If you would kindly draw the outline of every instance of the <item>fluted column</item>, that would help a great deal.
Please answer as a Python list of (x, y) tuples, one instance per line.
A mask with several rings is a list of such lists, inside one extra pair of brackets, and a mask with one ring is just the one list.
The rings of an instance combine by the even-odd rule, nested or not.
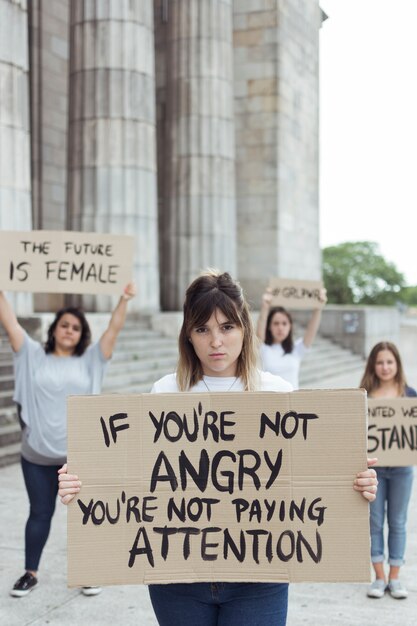
[(234, 273), (236, 269), (234, 151), (232, 48), (232, 0), (173, 0), (168, 4), (167, 27), (168, 38), (167, 49), (166, 145), (165, 172), (166, 179), (162, 229), (162, 274), (161, 278), (163, 307), (170, 310), (181, 309), (186, 287), (202, 268), (213, 266)]
[[(70, 51), (69, 155), (68, 192), (69, 229), (135, 235), (135, 274), (139, 295), (131, 304), (130, 310), (152, 311), (159, 309), (159, 271), (158, 266), (155, 131), (155, 109), (153, 11), (153, 0), (132, 0), (128, 3), (115, 0), (95, 2), (91, 0), (73, 0), (71, 4)], [(88, 306), (97, 310), (107, 309), (109, 305), (107, 297), (88, 298), (83, 301)]]
[[(29, 90), (28, 69), (28, 47), (27, 34), (28, 24), (26, 0), (0, 0), (0, 170), (0, 230), (30, 230), (32, 226), (30, 176)], [(11, 296), (17, 315), (26, 315), (32, 311), (32, 294), (16, 293)]]

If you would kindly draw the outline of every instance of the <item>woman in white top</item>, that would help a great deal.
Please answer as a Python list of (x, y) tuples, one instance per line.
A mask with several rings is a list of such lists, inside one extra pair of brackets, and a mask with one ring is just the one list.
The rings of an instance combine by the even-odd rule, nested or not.
[[(152, 391), (156, 393), (187, 391), (191, 392), (236, 391), (291, 391), (291, 385), (276, 376), (258, 370), (256, 363), (257, 359), (256, 339), (248, 307), (240, 287), (229, 274), (210, 271), (197, 278), (187, 289), (184, 307), (184, 318), (179, 337), (179, 361), (176, 373), (164, 377), (154, 384)], [(284, 583), (212, 583), (170, 584), (166, 585), (154, 584), (149, 586), (150, 596), (159, 624), (163, 626), (187, 626), (198, 624), (214, 626), (225, 624), (229, 626), (284, 626), (286, 622), (288, 585)], [(60, 488), (59, 494), (63, 503), (68, 504), (80, 490), (81, 486), (78, 476), (67, 474), (67, 467), (63, 466), (59, 473)], [(354, 487), (368, 500), (374, 500), (376, 489), (375, 471), (368, 469), (358, 475)]]
[[(321, 316), (321, 308), (314, 309), (303, 338), (298, 339), (294, 341), (292, 332), (293, 328), (293, 321), (290, 313), (284, 308), (279, 306), (271, 308), (272, 290), (268, 287), (262, 297), (261, 308), (257, 325), (257, 336), (261, 342), (261, 354), (262, 366), (264, 370), (279, 376), (291, 383), (294, 389), (299, 389), (299, 372), (302, 359), (314, 341), (320, 324)], [(322, 288), (319, 299), (323, 302), (327, 302), (326, 290)]]
[[(57, 312), (55, 318), (49, 328), (45, 345), (33, 340), (20, 325), (12, 308), (4, 294), (0, 291), (0, 322), (6, 330), (14, 356), (15, 384), (14, 399), (17, 404), (22, 433), (21, 464), (30, 506), (29, 516), (25, 527), (25, 572), (16, 582), (10, 592), (13, 597), (25, 597), (37, 584), (40, 559), (49, 534), (58, 488), (57, 471), (66, 460), (66, 398), (70, 395), (100, 394), (102, 381), (118, 335), (125, 321), (128, 300), (135, 295), (135, 286), (131, 282), (125, 289), (113, 313), (108, 327), (98, 342), (91, 344), (91, 332), (83, 312), (77, 307), (66, 307)], [(84, 595), (94, 595), (100, 592), (100, 588), (83, 588)]]

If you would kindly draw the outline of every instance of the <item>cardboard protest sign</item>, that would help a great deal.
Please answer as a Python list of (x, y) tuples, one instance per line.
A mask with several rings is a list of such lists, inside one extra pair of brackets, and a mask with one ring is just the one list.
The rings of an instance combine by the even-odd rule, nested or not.
[(366, 396), (362, 390), (279, 393), (184, 393), (71, 397), (68, 402), (68, 469), (82, 480), (82, 488), (68, 508), (68, 586), (209, 581), (366, 581), (370, 579), (369, 519), (368, 504), (352, 485), (357, 472), (366, 468)]
[(417, 397), (404, 397), (395, 399), (373, 398), (368, 398), (368, 453), (374, 457), (378, 457), (378, 466), (404, 466), (417, 465)]
[(0, 231), (0, 286), (1, 290), (20, 291), (30, 291), (39, 293), (120, 294), (132, 277), (133, 251), (134, 240), (132, 236), (64, 231), (43, 231)]
[(271, 278), (268, 286), (272, 289), (273, 299), (271, 303), (272, 306), (282, 306), (289, 309), (296, 309), (303, 310), (308, 309), (323, 308), (325, 303), (320, 300), (320, 291), (323, 287), (323, 283), (319, 281), (309, 281), (279, 278)]

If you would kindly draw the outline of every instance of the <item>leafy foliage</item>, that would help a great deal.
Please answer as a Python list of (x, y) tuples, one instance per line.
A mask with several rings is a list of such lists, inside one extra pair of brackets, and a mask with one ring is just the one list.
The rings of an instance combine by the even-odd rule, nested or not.
[(368, 241), (348, 242), (328, 247), (323, 249), (323, 277), (329, 303), (340, 304), (367, 304), (392, 305), (401, 299), (401, 293), (405, 285), (405, 279), (403, 274), (399, 272), (394, 264), (386, 260), (381, 254), (377, 243)]
[(417, 286), (408, 286), (406, 287), (405, 287), (401, 290), (400, 299), (405, 305), (412, 306), (414, 307), (417, 306)]

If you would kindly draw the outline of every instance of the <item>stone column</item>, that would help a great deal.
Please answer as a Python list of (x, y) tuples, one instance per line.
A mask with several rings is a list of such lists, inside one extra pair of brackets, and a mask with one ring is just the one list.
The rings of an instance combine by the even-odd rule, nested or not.
[[(30, 176), (29, 90), (28, 69), (28, 45), (27, 34), (28, 30), (27, 5), (26, 0), (0, 0), (0, 230), (30, 230), (32, 226)], [(28, 315), (32, 310), (32, 294), (14, 293), (10, 298), (18, 315)]]
[(321, 259), (319, 243), (318, 156), (318, 99), (319, 81), (318, 68), (319, 36), (322, 14), (317, 0), (300, 0), (296, 3), (291, 0), (249, 0), (234, 3), (234, 47), (237, 211), (238, 219), (238, 258), (239, 276), (249, 297), (255, 305), (259, 306), (261, 294), (271, 275), (303, 279), (318, 279), (321, 274)]
[(191, 280), (203, 269), (210, 266), (236, 273), (235, 221), (234, 142), (232, 62), (232, 0), (173, 0), (168, 4), (167, 27), (167, 68), (165, 157), (163, 215), (161, 226), (162, 242), (161, 250), (162, 260), (161, 269), (162, 303), (164, 309), (174, 310), (182, 308), (185, 289)]
[[(153, 6), (152, 0), (132, 0), (128, 3), (117, 0), (94, 2), (90, 0), (73, 0), (70, 4), (70, 99), (69, 106), (68, 225), (71, 230), (76, 230), (135, 235), (135, 260), (134, 273), (138, 288), (138, 297), (131, 303), (130, 310), (154, 311), (159, 309), (159, 277), (157, 243), (156, 158), (155, 151), (155, 112)], [(109, 304), (108, 297), (83, 297), (83, 305), (96, 310), (108, 310)]]

